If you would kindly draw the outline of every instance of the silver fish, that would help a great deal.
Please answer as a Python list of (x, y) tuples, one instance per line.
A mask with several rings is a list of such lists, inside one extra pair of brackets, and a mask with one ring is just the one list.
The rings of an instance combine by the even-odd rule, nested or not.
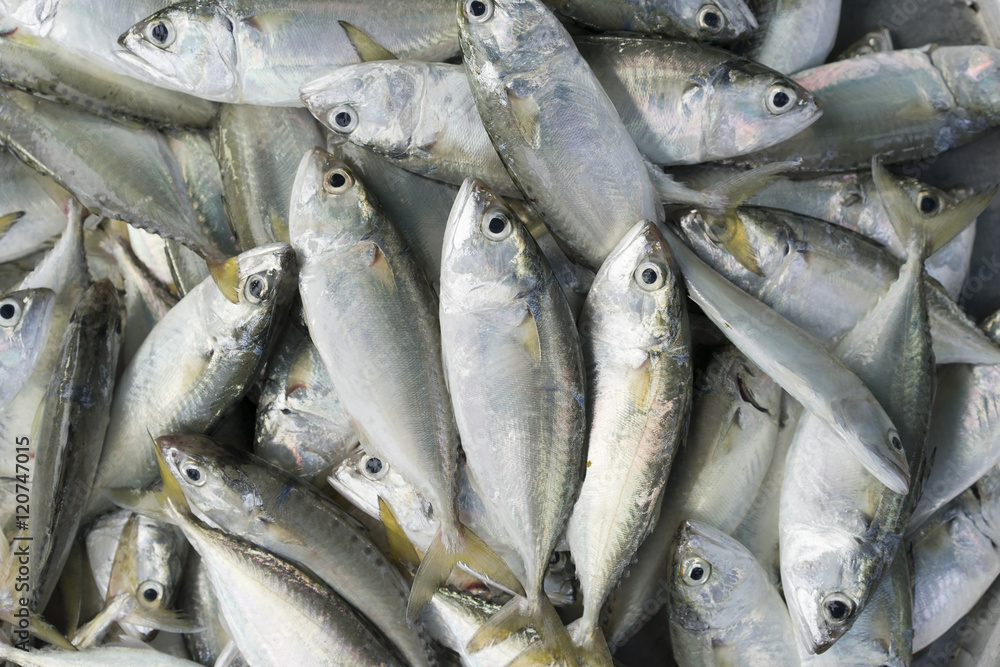
[(584, 601), (584, 616), (570, 628), (575, 643), (587, 652), (604, 643), (598, 619), (605, 602), (653, 525), (674, 456), (685, 431), (691, 406), (692, 362), (684, 290), (665, 239), (653, 223), (641, 222), (626, 234), (598, 272), (580, 318), (579, 327), (588, 380), (587, 391), (589, 421), (586, 473), (567, 525), (567, 538), (581, 584)]
[[(183, 602), (187, 613), (194, 619), (203, 630), (185, 635), (185, 642), (193, 659), (203, 665), (213, 664), (230, 641), (230, 634), (225, 625), (225, 619), (221, 614), (215, 594), (210, 581), (208, 571), (199, 555), (195, 552), (189, 555), (182, 583), (180, 598)], [(232, 662), (230, 667), (246, 667), (246, 662), (241, 657)]]
[[(832, 171), (865, 168), (876, 155), (889, 164), (933, 157), (946, 150), (974, 140), (996, 124), (996, 101), (989, 92), (1000, 73), (1000, 51), (986, 46), (932, 47), (873, 54), (823, 65), (796, 74), (794, 79), (822, 101), (824, 110), (822, 118), (794, 137), (772, 147), (735, 160), (742, 164), (758, 164), (765, 161), (800, 159), (799, 169), (805, 171)], [(858, 104), (858, 100), (879, 100), (874, 109)]]
[(761, 485), (777, 438), (781, 391), (775, 383), (734, 348), (728, 345), (714, 354), (707, 367), (695, 382), (689, 430), (672, 466), (657, 523), (638, 549), (635, 560), (609, 603), (607, 638), (612, 648), (623, 645), (657, 609), (666, 602), (668, 575), (666, 567), (669, 550), (680, 522), (689, 519), (706, 523), (727, 533), (734, 530), (751, 507), (751, 502)]
[(167, 467), (176, 480), (194, 513), (209, 524), (235, 535), (278, 556), (306, 567), (385, 633), (413, 665), (430, 664), (429, 645), (416, 628), (410, 628), (406, 623), (407, 584), (392, 564), (345, 513), (310, 487), (272, 465), (250, 455), (225, 450), (204, 436), (163, 436), (156, 441)]
[(631, 32), (684, 37), (694, 40), (705, 40), (715, 42), (729, 42), (744, 38), (757, 28), (757, 22), (749, 7), (741, 0), (661, 0), (654, 2), (638, 2), (634, 0), (615, 0), (611, 2), (602, 2), (598, 0), (544, 0), (554, 11), (583, 25), (605, 32)]
[(0, 154), (0, 211), (0, 238), (4, 239), (0, 252), (0, 262), (6, 262), (29, 255), (47, 246), (66, 226), (65, 204), (71, 195), (50, 179), (25, 166), (13, 156), (3, 150)]
[(19, 391), (30, 375), (42, 354), (49, 336), (56, 294), (47, 287), (11, 292), (0, 298), (0, 376), (4, 377), (0, 391), (0, 406), (5, 406)]
[(126, 646), (106, 646), (91, 648), (81, 651), (70, 651), (52, 648), (28, 651), (23, 651), (5, 644), (0, 644), (0, 658), (27, 667), (132, 667), (139, 664), (149, 667), (199, 667), (199, 663), (172, 656), (150, 648), (142, 648)]
[(295, 171), (303, 153), (314, 146), (324, 145), (324, 137), (314, 119), (304, 110), (226, 104), (222, 106), (213, 138), (216, 156), (221, 169), (225, 195), (224, 202), (240, 248), (244, 250), (274, 242), (288, 242), (288, 214)]
[(42, 611), (48, 603), (77, 534), (97, 469), (108, 421), (122, 335), (123, 305), (113, 284), (105, 279), (92, 285), (84, 294), (74, 312), (60, 346), (59, 361), (38, 413), (41, 424), (35, 448), (34, 473), (31, 477), (31, 519), (29, 526), (36, 554), (28, 584), (33, 608)]
[(446, 0), (422, 0), (417, 4), (395, 0), (381, 3), (378, 13), (348, 2), (331, 3), (320, 0), (224, 0), (205, 2), (186, 0), (155, 12), (122, 33), (117, 42), (124, 48), (115, 54), (136, 73), (156, 84), (207, 99), (223, 102), (275, 106), (301, 106), (297, 90), (302, 84), (335, 67), (358, 62), (359, 56), (342, 23), (350, 24), (399, 57), (433, 61), (446, 59), (458, 53), (451, 3)]
[(776, 589), (771, 585), (767, 575), (746, 548), (721, 531), (699, 522), (685, 521), (680, 527), (670, 554), (668, 569), (670, 573), (669, 601), (670, 609), (670, 633), (675, 657), (680, 665), (695, 667), (716, 665), (751, 666), (764, 664), (793, 667), (800, 663), (788, 613)]
[(542, 593), (545, 570), (572, 509), (581, 474), (585, 430), (583, 361), (573, 316), (550, 267), (526, 229), (501, 199), (481, 182), (469, 179), (459, 192), (446, 229), (441, 276), (441, 332), (445, 366), (471, 485), (483, 502), (487, 517), (509, 535), (524, 563), (526, 602), (516, 596), (491, 627), (501, 637), (528, 619), (545, 620), (540, 629), (548, 646), (560, 645), (561, 622), (552, 619)]
[(751, 4), (760, 27), (744, 42), (737, 46), (737, 51), (752, 60), (784, 74), (792, 74), (824, 63), (834, 47), (841, 10), (841, 0), (757, 0)]
[(254, 449), (256, 455), (301, 478), (312, 479), (324, 474), (345, 459), (358, 443), (351, 421), (334, 389), (328, 373), (308, 333), (293, 323), (287, 328), (268, 362), (258, 399)]
[(204, 432), (217, 423), (223, 414), (243, 395), (263, 365), (267, 349), (295, 289), (294, 255), (287, 244), (270, 244), (243, 253), (237, 257), (239, 303), (230, 303), (208, 279), (179, 302), (156, 326), (128, 366), (117, 387), (92, 503), (101, 504), (100, 489), (144, 486), (155, 479), (156, 469), (152, 449), (135, 445), (155, 435), (179, 431)]

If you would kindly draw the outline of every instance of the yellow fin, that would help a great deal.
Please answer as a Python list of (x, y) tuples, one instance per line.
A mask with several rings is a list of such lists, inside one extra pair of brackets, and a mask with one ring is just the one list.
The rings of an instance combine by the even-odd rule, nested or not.
[(413, 573), (419, 566), (420, 559), (415, 549), (398, 522), (391, 508), (383, 498), (378, 496), (379, 514), (385, 530), (391, 558)]
[(363, 30), (346, 21), (337, 21), (344, 30), (348, 38), (362, 62), (389, 60), (395, 60), (398, 58)]
[(629, 378), (629, 385), (631, 398), (637, 406), (645, 407), (649, 405), (651, 391), (653, 383), (653, 367), (650, 358), (647, 356), (646, 360), (637, 368), (630, 371)]
[(239, 268), (236, 256), (232, 257), (220, 262), (207, 261), (210, 273), (214, 281), (225, 298), (233, 303), (239, 303)]
[(412, 585), (407, 607), (407, 618), (411, 623), (415, 622), (420, 611), (430, 600), (438, 587), (446, 581), (452, 569), (459, 563), (489, 582), (494, 583), (519, 595), (523, 595), (523, 588), (504, 561), (487, 545), (469, 529), (464, 528), (462, 541), (455, 552), (449, 552), (442, 541), (440, 529), (425, 554), (415, 575)]
[(541, 352), (540, 339), (538, 331), (537, 324), (534, 314), (530, 307), (526, 307), (527, 312), (525, 317), (518, 327), (518, 334), (520, 338), (521, 345), (536, 364), (540, 362), (541, 358)]
[(0, 237), (2, 237), (14, 223), (24, 217), (25, 213), (24, 211), (19, 211), (0, 216)]
[(510, 110), (514, 121), (518, 130), (528, 144), (537, 149), (540, 145), (540, 128), (539, 124), (540, 110), (537, 100), (533, 97), (521, 97), (509, 87), (506, 92)]
[(713, 222), (708, 223), (711, 227), (709, 235), (718, 242), (742, 265), (748, 270), (758, 275), (763, 275), (759, 263), (756, 252), (749, 238), (746, 226), (739, 218), (735, 211), (729, 211), (721, 218), (725, 225), (720, 229), (716, 223), (720, 219), (715, 217)]

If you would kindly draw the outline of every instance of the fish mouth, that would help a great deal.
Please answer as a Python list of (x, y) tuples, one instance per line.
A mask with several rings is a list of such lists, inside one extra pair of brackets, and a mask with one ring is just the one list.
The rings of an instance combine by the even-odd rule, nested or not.
[(465, 179), (456, 196), (447, 221), (444, 242), (444, 247), (449, 250), (458, 250), (462, 244), (459, 240), (456, 244), (458, 234), (459, 220), (469, 207), (470, 203), (478, 192), (482, 192), (485, 187), (485, 183), (479, 179), (469, 177)]

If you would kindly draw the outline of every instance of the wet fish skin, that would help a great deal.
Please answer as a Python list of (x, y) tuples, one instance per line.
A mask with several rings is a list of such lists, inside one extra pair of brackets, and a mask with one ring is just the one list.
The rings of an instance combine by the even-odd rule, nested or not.
[(425, 0), (418, 4), (394, 0), (381, 4), (379, 13), (345, 2), (332, 5), (320, 0), (221, 0), (217, 2), (183, 1), (159, 10), (134, 25), (117, 38), (122, 50), (115, 53), (134, 73), (159, 85), (220, 102), (275, 106), (300, 106), (298, 86), (332, 68), (356, 62), (360, 57), (340, 22), (357, 27), (398, 57), (433, 61), (447, 58), (457, 54), (456, 34), (449, 1)]
[(258, 399), (254, 449), (256, 455), (301, 478), (313, 479), (326, 473), (348, 456), (359, 441), (349, 418), (334, 389), (328, 373), (307, 332), (292, 322), (287, 328), (268, 362)]
[[(758, 164), (772, 160), (800, 159), (799, 171), (837, 171), (865, 168), (874, 156), (879, 156), (888, 164), (931, 158), (949, 149), (974, 140), (995, 124), (997, 101), (994, 97), (992, 80), (1000, 76), (1000, 51), (987, 46), (939, 47), (931, 46), (925, 49), (912, 49), (873, 54), (823, 65), (797, 73), (794, 79), (823, 101), (824, 113), (821, 119), (794, 137), (769, 148), (735, 160), (738, 164)], [(875, 113), (857, 101), (879, 99)]]
[(222, 295), (210, 278), (195, 288), (156, 325), (126, 369), (116, 391), (92, 504), (95, 508), (107, 502), (100, 499), (100, 489), (141, 487), (155, 479), (156, 471), (152, 448), (135, 446), (152, 436), (180, 431), (203, 432), (211, 428), (246, 391), (262, 367), (271, 341), (283, 322), (284, 313), (295, 291), (295, 255), (287, 244), (270, 244), (243, 253), (237, 257), (239, 303), (233, 304)]
[(824, 63), (832, 50), (836, 39), (841, 9), (841, 0), (762, 0), (755, 3), (754, 10), (760, 26), (749, 39), (737, 46), (737, 50), (746, 57), (785, 74), (793, 74)]
[(91, 648), (81, 651), (68, 651), (63, 649), (51, 648), (25, 652), (8, 645), (0, 645), (0, 657), (26, 667), (128, 667), (138, 664), (154, 667), (196, 667), (199, 663), (172, 656), (151, 648), (140, 648), (125, 646), (106, 646)]
[(303, 153), (311, 147), (323, 145), (324, 138), (314, 119), (304, 110), (226, 104), (221, 107), (213, 139), (216, 157), (220, 165), (225, 193), (224, 202), (240, 248), (244, 250), (274, 242), (288, 242), (288, 214), (295, 171)]
[[(326, 151), (317, 148), (303, 155), (295, 183), (289, 222), (291, 237), (301, 263), (299, 290), (311, 336), (331, 378), (337, 394), (354, 423), (364, 449), (407, 474), (407, 479), (435, 510), (443, 538), (454, 545), (461, 539), (455, 503), (458, 438), (441, 364), (440, 338), (435, 295), (403, 238), (356, 175)], [(370, 336), (371, 330), (396, 331), (394, 336)], [(335, 178), (338, 186), (324, 184)]]
[(623, 235), (640, 220), (662, 221), (663, 210), (644, 163), (607, 94), (561, 24), (539, 0), (490, 0), (484, 19), (469, 15), (464, 5), (458, 5), (460, 36), (466, 69), (483, 125), (516, 185), (574, 261), (596, 271)]
[(225, 258), (208, 235), (190, 199), (177, 161), (172, 158), (165, 137), (155, 130), (128, 126), (95, 116), (83, 110), (35, 97), (4, 87), (0, 92), (0, 142), (26, 164), (52, 178), (71, 193), (93, 213), (126, 222), (188, 245), (207, 261), (221, 263)]
[(681, 524), (671, 549), (668, 570), (670, 574), (669, 604), (670, 608), (670, 633), (675, 657), (679, 664), (691, 666), (725, 664), (747, 666), (765, 664), (797, 666), (799, 662), (790, 620), (779, 594), (748, 550), (723, 532), (699, 522), (686, 521)]
[(767, 470), (778, 432), (778, 415), (781, 390), (772, 380), (734, 348), (728, 346), (716, 351), (705, 370), (695, 379), (689, 431), (675, 458), (664, 494), (658, 521), (637, 551), (635, 561), (629, 566), (628, 574), (610, 598), (607, 631), (609, 646), (620, 646), (639, 630), (638, 624), (666, 601), (668, 574), (666, 566), (669, 550), (680, 522), (689, 519), (706, 523), (727, 533), (733, 532), (748, 510)]
[(55, 302), (55, 293), (47, 287), (9, 292), (0, 301), (0, 351), (0, 374), (4, 379), (0, 392), (0, 406), (6, 405), (18, 392), (30, 375), (43, 351), (49, 334)]
[(366, 665), (405, 665), (405, 661), (385, 638), (329, 588), (301, 570), (268, 552), (190, 518), (181, 517), (181, 530), (201, 556), (209, 572), (210, 579), (233, 639), (248, 664)]
[(0, 36), (0, 80), (10, 86), (60, 102), (85, 107), (89, 112), (112, 118), (125, 118), (161, 127), (208, 128), (218, 111), (216, 104), (174, 91), (169, 91), (97, 66), (53, 41), (19, 31)]
[(744, 38), (757, 28), (757, 22), (749, 7), (741, 0), (720, 0), (709, 2), (682, 0), (668, 0), (650, 3), (642, 3), (629, 0), (616, 0), (612, 2), (603, 2), (592, 0), (544, 0), (554, 11), (581, 24), (603, 32), (630, 32), (679, 37), (716, 42), (729, 42)]
[[(140, 515), (135, 537), (136, 589), (128, 592), (147, 609), (154, 611), (170, 610), (183, 581), (182, 575), (189, 550), (188, 544), (178, 529), (164, 522)], [(127, 523), (132, 513), (127, 510), (116, 510), (98, 518), (88, 530), (85, 538), (86, 548), (92, 574), (100, 595), (104, 598), (108, 597), (115, 557)], [(148, 641), (156, 634), (155, 629), (127, 622), (128, 629)]]
[(526, 574), (527, 616), (539, 613), (545, 570), (570, 513), (580, 479), (585, 431), (583, 360), (575, 324), (565, 298), (538, 246), (500, 197), (480, 181), (468, 179), (460, 191), (446, 228), (441, 275), (441, 334), (445, 365), (471, 486), (481, 498), (489, 520), (506, 530), (525, 566)]
[(407, 625), (406, 610), (409, 587), (401, 575), (348, 515), (309, 486), (274, 466), (249, 454), (226, 450), (205, 436), (165, 436), (156, 440), (168, 468), (177, 481), (195, 515), (209, 524), (294, 563), (299, 563), (328, 585), (390, 638), (413, 665), (430, 664), (429, 646), (418, 630)]
[[(205, 628), (201, 632), (185, 634), (184, 639), (191, 657), (200, 664), (213, 664), (231, 639), (228, 632), (210, 581), (208, 571), (197, 552), (192, 552), (189, 557), (182, 583), (180, 599), (184, 604), (185, 611), (200, 627)], [(233, 662), (233, 667), (246, 667), (246, 662), (240, 657)]]
[[(996, 429), (1000, 427), (1000, 405), (997, 401), (1000, 371), (996, 366), (955, 364), (940, 368), (937, 373), (937, 388), (928, 435), (928, 447), (935, 452), (935, 459), (922, 493), (911, 518), (910, 531), (917, 529), (935, 512), (972, 485), (1000, 461)], [(1000, 318), (995, 314), (983, 322), (983, 329), (993, 341), (1000, 340)]]
[(27, 256), (42, 249), (47, 249), (48, 245), (66, 226), (65, 204), (71, 195), (53, 181), (24, 165), (12, 155), (4, 151), (0, 155), (0, 210), (6, 211), (0, 217), (0, 229), (3, 246), (0, 250), (0, 262), (4, 263)]
[(567, 526), (567, 538), (576, 566), (584, 599), (584, 617), (572, 628), (575, 643), (589, 648), (600, 634), (599, 617), (606, 599), (617, 584), (646, 535), (652, 530), (672, 462), (686, 430), (691, 404), (692, 364), (684, 289), (665, 239), (651, 222), (641, 222), (626, 234), (599, 270), (578, 323), (588, 379), (587, 394), (589, 419), (586, 472)]
[(35, 448), (34, 473), (31, 477), (31, 510), (30, 534), (39, 556), (30, 572), (29, 589), (33, 608), (40, 611), (45, 609), (68, 557), (82, 519), (99, 460), (110, 413), (116, 366), (123, 335), (123, 304), (114, 285), (107, 279), (95, 283), (84, 293), (71, 318), (60, 347), (59, 361), (39, 411), (40, 429)]

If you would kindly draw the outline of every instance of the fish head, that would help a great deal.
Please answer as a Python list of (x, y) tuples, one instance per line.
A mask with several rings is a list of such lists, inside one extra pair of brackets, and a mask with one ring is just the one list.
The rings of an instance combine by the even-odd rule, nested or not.
[(421, 116), (427, 64), (414, 62), (393, 61), (389, 62), (369, 62), (345, 66), (306, 84), (300, 90), (301, 100), (315, 117), (336, 135), (390, 157), (405, 153), (413, 142)]
[(669, 16), (669, 21), (677, 26), (677, 30), (689, 38), (719, 43), (735, 41), (751, 34), (759, 27), (754, 14), (743, 0), (681, 0), (681, 2), (661, 3), (668, 6), (662, 11)]
[(554, 551), (550, 557), (549, 564), (546, 570), (543, 586), (545, 594), (555, 606), (570, 606), (577, 600), (577, 593), (575, 579), (575, 566), (569, 551)]
[(233, 29), (233, 21), (218, 3), (201, 0), (187, 0), (165, 8), (138, 22), (119, 37), (118, 42), (125, 51), (115, 51), (116, 56), (158, 85), (195, 94), (201, 97), (223, 101), (236, 101), (239, 85), (236, 72), (237, 50)]
[(252, 463), (249, 455), (230, 448), (224, 448), (208, 437), (200, 435), (171, 435), (159, 437), (156, 441), (170, 474), (176, 479), (192, 511), (200, 518), (214, 527), (223, 526), (232, 531), (241, 526), (248, 532), (253, 520), (265, 513), (264, 502), (256, 483), (245, 471)]
[(792, 229), (778, 216), (766, 209), (753, 207), (741, 207), (735, 210), (720, 212), (701, 210), (692, 211), (680, 219), (680, 226), (689, 245), (703, 261), (745, 291), (755, 293), (770, 276), (781, 271), (799, 245)]
[(795, 135), (819, 119), (822, 114), (821, 105), (812, 93), (794, 80), (764, 66), (742, 58), (734, 58), (717, 68), (705, 83), (711, 89), (710, 102), (702, 115), (703, 133), (709, 155), (724, 157), (745, 154), (771, 146)]
[(339, 254), (354, 248), (362, 239), (369, 237), (382, 217), (376, 214), (376, 204), (370, 193), (348, 165), (330, 153), (318, 147), (309, 150), (302, 159), (293, 185), (289, 221), (289, 231), (297, 252), (306, 257), (328, 252)]
[(752, 555), (734, 539), (709, 525), (693, 521), (684, 521), (678, 529), (668, 557), (670, 620), (694, 632), (702, 632), (711, 628), (725, 628), (740, 621), (754, 604), (757, 591), (743, 585), (757, 568)]
[(643, 221), (635, 225), (622, 239), (601, 266), (589, 295), (581, 320), (580, 329), (585, 334), (593, 317), (602, 317), (602, 328), (612, 327), (614, 337), (640, 348), (659, 348), (673, 343), (681, 332), (686, 310), (681, 280), (672, 255), (661, 231), (651, 221)]
[(273, 243), (260, 246), (244, 252), (237, 256), (237, 274), (236, 278), (238, 301), (235, 306), (251, 317), (259, 317), (264, 314), (271, 315), (289, 305), (297, 291), (297, 267), (295, 254), (290, 245), (286, 243)]
[(56, 293), (44, 287), (10, 292), (0, 300), (0, 364), (6, 367), (11, 364), (26, 364), (31, 366), (44, 347), (51, 325)]
[(457, 195), (446, 225), (442, 256), (441, 306), (473, 310), (504, 305), (529, 293), (540, 287), (538, 275), (552, 275), (548, 264), (530, 233), (508, 205), (480, 179), (465, 179)]
[(457, 6), (459, 37), (465, 58), (466, 67), (478, 73), (501, 71), (505, 73), (533, 72), (560, 52), (575, 48), (561, 23), (540, 0), (459, 0)]
[(782, 538), (781, 579), (796, 635), (802, 648), (810, 654), (822, 653), (828, 649), (852, 627), (874, 589), (870, 583), (874, 577), (881, 577), (882, 568), (880, 556), (875, 550), (847, 532), (825, 533), (804, 527), (790, 532)]

